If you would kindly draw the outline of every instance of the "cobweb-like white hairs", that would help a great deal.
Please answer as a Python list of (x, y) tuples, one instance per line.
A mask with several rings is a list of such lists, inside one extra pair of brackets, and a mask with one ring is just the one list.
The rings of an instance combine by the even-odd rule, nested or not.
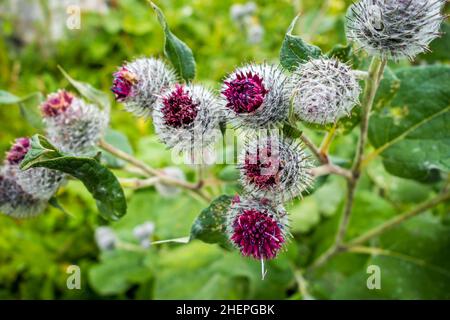
[(362, 0), (350, 6), (347, 16), (347, 37), (351, 40), (355, 41), (358, 45), (372, 55), (380, 56), (384, 58), (398, 60), (399, 58), (406, 57), (412, 59), (418, 54), (428, 50), (428, 46), (430, 42), (440, 35), (439, 29), (444, 17), (441, 12), (446, 0)]
[(150, 117), (156, 104), (158, 97), (164, 93), (164, 91), (176, 83), (177, 78), (174, 70), (161, 60), (162, 59), (148, 58), (139, 58), (129, 63), (127, 63), (114, 75), (116, 78), (121, 76), (121, 72), (124, 70), (128, 71), (132, 79), (129, 79), (131, 87), (129, 89), (129, 93), (118, 99), (120, 101), (124, 103), (126, 110), (138, 116)]
[[(161, 141), (169, 148), (174, 148), (178, 151), (183, 152), (189, 152), (206, 149), (215, 142), (220, 134), (219, 123), (223, 115), (221, 104), (211, 90), (199, 85), (175, 85), (165, 92), (158, 100), (153, 112), (153, 122), (156, 133)], [(183, 104), (180, 99), (189, 99), (188, 104)], [(185, 119), (184, 123), (181, 119)]]
[(349, 66), (334, 59), (319, 58), (300, 65), (292, 74), (293, 100), (294, 110), (300, 119), (307, 122), (321, 124), (333, 123), (345, 116), (349, 116), (352, 109), (358, 102), (359, 96), (361, 89), (355, 76)]
[(241, 183), (245, 191), (249, 194), (254, 196), (272, 199), (282, 202), (290, 200), (309, 188), (312, 182), (310, 171), (312, 167), (312, 163), (300, 144), (288, 138), (283, 137), (277, 134), (269, 135), (250, 135), (247, 139), (245, 146), (241, 153), (238, 166), (240, 170)]
[(108, 125), (109, 119), (109, 113), (105, 110), (101, 110), (95, 105), (86, 103), (80, 98), (74, 97), (69, 107), (53, 116), (44, 116), (44, 122), (46, 125), (48, 138), (54, 145), (62, 151), (79, 156), (89, 153), (103, 135)]
[(289, 108), (289, 95), (291, 90), (289, 86), (289, 82), (281, 67), (275, 65), (265, 64), (249, 64), (234, 70), (224, 81), (221, 91), (223, 100), (226, 107), (226, 116), (230, 123), (236, 127), (255, 129), (273, 127), (287, 119)]

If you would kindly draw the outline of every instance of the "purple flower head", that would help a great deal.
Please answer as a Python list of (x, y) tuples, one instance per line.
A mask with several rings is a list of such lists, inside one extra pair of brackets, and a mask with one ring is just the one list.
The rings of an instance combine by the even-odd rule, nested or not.
[(48, 95), (47, 100), (42, 104), (40, 108), (42, 113), (44, 117), (54, 117), (66, 111), (70, 106), (73, 100), (74, 96), (70, 93), (64, 90), (58, 90), (57, 92), (52, 94)]
[(18, 165), (24, 158), (27, 152), (29, 151), (30, 147), (30, 139), (25, 137), (21, 138), (16, 139), (10, 150), (7, 152), (6, 157), (7, 162), (12, 165)]
[(118, 71), (113, 74), (113, 85), (111, 88), (111, 90), (115, 95), (116, 100), (122, 102), (128, 97), (129, 97), (132, 92), (132, 88), (134, 84), (136, 84), (138, 80), (135, 74), (129, 71), (126, 67), (122, 66)]
[(278, 222), (273, 217), (269, 215), (267, 211), (263, 211), (256, 209), (250, 208), (248, 209), (243, 209), (240, 214), (237, 215), (232, 223), (232, 231), (231, 240), (239, 249), (244, 256), (250, 256), (261, 261), (263, 259), (267, 260), (275, 258), (285, 241), (284, 233)]
[(226, 97), (227, 101), (226, 107), (239, 114), (244, 113), (250, 113), (255, 111), (261, 106), (268, 91), (263, 84), (263, 79), (257, 74), (250, 71), (244, 72), (238, 72), (233, 80), (224, 82), (226, 87), (221, 93)]
[(276, 152), (272, 152), (270, 141), (268, 141), (267, 145), (257, 149), (255, 153), (247, 152), (244, 159), (243, 168), (247, 181), (262, 190), (267, 190), (279, 184), (280, 180), (281, 162), (279, 157)]
[(163, 105), (162, 112), (165, 123), (169, 126), (176, 128), (185, 127), (193, 123), (196, 117), (198, 112), (198, 108), (199, 104), (194, 102), (190, 93), (190, 92), (180, 85), (176, 85), (173, 91), (168, 95), (163, 98)]

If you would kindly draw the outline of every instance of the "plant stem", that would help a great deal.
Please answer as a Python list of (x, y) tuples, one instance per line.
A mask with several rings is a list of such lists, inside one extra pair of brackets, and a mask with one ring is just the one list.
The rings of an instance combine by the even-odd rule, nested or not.
[(369, 124), (369, 120), (371, 111), (376, 93), (386, 64), (386, 60), (381, 60), (377, 57), (373, 57), (368, 73), (369, 72), (364, 91), (362, 103), (362, 111), (361, 118), (360, 135), (355, 156), (353, 163), (352, 170), (353, 179), (347, 180), (347, 193), (346, 202), (343, 214), (336, 237), (336, 246), (340, 246), (343, 240), (350, 220), (356, 188), (360, 175), (361, 171), (360, 167), (364, 150), (366, 144)]
[(335, 123), (332, 128), (328, 131), (323, 140), (320, 147), (320, 153), (323, 155), (327, 156), (328, 154), (329, 148), (333, 139), (335, 135), (336, 129), (336, 123)]
[(430, 200), (423, 203), (409, 212), (404, 213), (368, 231), (362, 235), (352, 240), (347, 244), (335, 244), (326, 251), (313, 262), (308, 269), (308, 271), (319, 267), (326, 263), (330, 259), (337, 254), (343, 252), (356, 252), (354, 248), (358, 247), (362, 244), (411, 218), (420, 214), (444, 201), (450, 200), (450, 192), (447, 191)]
[(333, 256), (344, 249), (342, 244), (350, 221), (355, 193), (360, 174), (362, 158), (367, 139), (370, 115), (376, 93), (378, 89), (383, 72), (386, 65), (386, 60), (373, 57), (368, 73), (364, 90), (362, 102), (362, 109), (360, 131), (360, 135), (354, 160), (351, 171), (352, 177), (347, 180), (347, 192), (345, 206), (336, 236), (334, 244), (326, 251), (314, 262), (312, 263), (311, 268), (320, 266), (327, 262)]
[(329, 160), (327, 156), (322, 154), (319, 149), (307, 136), (302, 133), (302, 134), (300, 137), (300, 138), (303, 142), (317, 158), (322, 164), (328, 164), (329, 162)]
[(342, 176), (348, 179), (352, 179), (352, 173), (351, 171), (331, 163), (327, 164), (313, 168), (310, 172), (312, 176), (317, 177), (324, 176), (322, 175), (334, 174)]
[(445, 192), (434, 198), (428, 201), (423, 203), (417, 207), (410, 211), (395, 217), (372, 229), (360, 236), (350, 241), (347, 246), (350, 247), (360, 245), (377, 236), (407, 220), (435, 206), (440, 203), (450, 199), (450, 192)]
[(381, 59), (374, 57), (369, 68), (368, 75), (364, 91), (362, 103), (361, 125), (360, 130), (360, 136), (358, 144), (352, 169), (359, 177), (360, 168), (363, 154), (367, 139), (368, 128), (370, 115), (376, 93), (378, 89), (380, 82), (382, 76), (386, 65), (386, 59), (379, 60)]
[(163, 172), (159, 170), (153, 168), (149, 166), (140, 160), (125, 152), (116, 148), (108, 143), (103, 139), (99, 141), (99, 146), (104, 150), (109, 152), (115, 156), (127, 162), (140, 169), (147, 175), (150, 177), (158, 177), (159, 181), (166, 184), (176, 186), (190, 190), (196, 193), (202, 198), (207, 201), (210, 201), (209, 197), (204, 194), (201, 189), (203, 183), (190, 183), (186, 181), (174, 178), (168, 176)]
[(138, 189), (145, 188), (153, 185), (160, 180), (158, 177), (152, 177), (150, 178), (145, 179), (133, 178), (119, 178), (119, 181), (123, 188), (124, 187), (134, 189)]

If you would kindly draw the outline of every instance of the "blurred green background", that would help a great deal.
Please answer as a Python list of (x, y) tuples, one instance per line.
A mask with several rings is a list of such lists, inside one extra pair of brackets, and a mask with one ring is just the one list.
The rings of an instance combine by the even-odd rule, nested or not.
[[(299, 293), (298, 269), (310, 261), (312, 254), (327, 247), (334, 237), (334, 227), (343, 204), (344, 182), (339, 178), (330, 178), (318, 191), (303, 200), (289, 204), (294, 239), (276, 261), (269, 263), (267, 280), (260, 281), (260, 263), (240, 257), (236, 252), (228, 252), (216, 246), (195, 241), (189, 244), (170, 244), (156, 245), (145, 251), (120, 249), (100, 252), (94, 240), (94, 231), (98, 226), (108, 224), (97, 214), (94, 201), (80, 182), (72, 181), (57, 195), (69, 215), (51, 207), (37, 218), (22, 222), (0, 215), (0, 298), (47, 299), (81, 298), (190, 299), (241, 299), (264, 298), (290, 299), (309, 298)], [(73, 77), (108, 92), (111, 85), (111, 75), (122, 62), (144, 55), (162, 56), (163, 35), (152, 10), (144, 0), (92, 1), (90, 10), (82, 9), (80, 30), (68, 30), (65, 24), (65, 8), (54, 8), (55, 1), (13, 1), (1, 0), (0, 9), (0, 89), (22, 96), (37, 91), (47, 94), (69, 85), (57, 68), (59, 64)], [(248, 36), (230, 16), (230, 6), (245, 1), (162, 0), (156, 2), (164, 12), (173, 32), (193, 49), (197, 65), (197, 80), (217, 88), (221, 79), (238, 65), (250, 61), (276, 61), (285, 32), (294, 16), (303, 12), (296, 32), (328, 52), (337, 43), (346, 43), (344, 28), (344, 14), (351, 0), (259, 0), (251, 22), (264, 28), (261, 41), (249, 41)], [(333, 259), (328, 265), (315, 273), (310, 284), (310, 295), (315, 298), (449, 298), (449, 268), (443, 272), (394, 259), (386, 275), (388, 290), (374, 294), (365, 288), (366, 268), (375, 257), (348, 253)], [(122, 220), (110, 224), (122, 241), (138, 245), (132, 235), (133, 227), (147, 221), (155, 222), (154, 241), (187, 236), (193, 220), (206, 205), (183, 192), (175, 198), (164, 198), (153, 188), (127, 192), (129, 212)], [(376, 224), (423, 201), (436, 191), (436, 186), (389, 176), (377, 162), (362, 179), (361, 188), (356, 197), (355, 215), (350, 232)], [(120, 104), (113, 104), (111, 127), (126, 134), (137, 156), (156, 167), (170, 166), (170, 154), (154, 136), (151, 122), (142, 121), (125, 112)], [(442, 234), (449, 244), (450, 221), (447, 207), (442, 205), (412, 222), (426, 227), (427, 233), (414, 251), (418, 254), (429, 254), (429, 248), (435, 247), (436, 259), (442, 259), (449, 266), (450, 256), (441, 255)], [(6, 151), (14, 138), (32, 134), (36, 132), (23, 118), (17, 105), (0, 106), (0, 150)], [(448, 62), (450, 50), (448, 36), (433, 42), (433, 53), (418, 58), (414, 64)], [(350, 160), (358, 134), (354, 132), (336, 139), (331, 152), (342, 158)], [(238, 189), (234, 182), (227, 182), (227, 177), (233, 170), (224, 166), (217, 166), (210, 169), (209, 177), (221, 182), (222, 191), (232, 194)], [(66, 267), (73, 264), (81, 266), (82, 290), (68, 290), (66, 286)], [(388, 234), (400, 248), (410, 242), (417, 228), (412, 224)], [(29, 8), (13, 12), (7, 10), (12, 2)], [(33, 8), (40, 8), (41, 18), (29, 18)], [(311, 135), (319, 143), (323, 132)], [(189, 177), (193, 169), (184, 167)], [(409, 65), (408, 60), (397, 65)]]

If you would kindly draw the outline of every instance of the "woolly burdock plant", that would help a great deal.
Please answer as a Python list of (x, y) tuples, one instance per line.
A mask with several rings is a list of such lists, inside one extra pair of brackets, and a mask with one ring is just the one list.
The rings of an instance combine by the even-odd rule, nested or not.
[(261, 261), (274, 259), (287, 241), (288, 233), (288, 223), (287, 214), (281, 206), (274, 206), (268, 199), (260, 198), (243, 198), (236, 196), (233, 200), (229, 209), (227, 217), (227, 231), (230, 242), (240, 251), (243, 256), (250, 257)]
[(273, 126), (285, 120), (289, 110), (289, 95), (290, 91), (289, 84), (286, 77), (280, 67), (266, 64), (249, 64), (236, 70), (227, 77), (224, 81), (221, 92), (225, 105), (227, 113), (227, 117), (234, 126), (238, 127), (251, 128), (255, 129)]
[(444, 17), (441, 12), (446, 0), (362, 0), (350, 6), (347, 16), (347, 38), (354, 41), (371, 55), (379, 56), (383, 58), (396, 60), (400, 58), (406, 57), (413, 59), (416, 55), (425, 51), (429, 51), (428, 46), (431, 41), (440, 35), (439, 29)]
[(94, 147), (102, 136), (109, 122), (109, 112), (106, 110), (101, 110), (96, 106), (92, 104), (86, 104), (83, 100), (64, 90), (60, 90), (55, 93), (50, 94), (40, 108), (47, 128), (47, 135), (54, 145), (58, 147), (61, 151), (80, 156), (89, 153)]
[(48, 201), (55, 193), (64, 180), (64, 174), (58, 171), (45, 168), (31, 168), (23, 171), (18, 167), (31, 147), (30, 139), (25, 137), (15, 139), (15, 142), (7, 153), (4, 165), (4, 175), (14, 180), (17, 185), (25, 192), (29, 194), (34, 198)]
[(158, 98), (161, 94), (176, 82), (177, 78), (175, 72), (160, 59), (150, 58), (139, 58), (120, 67), (113, 75), (113, 85), (111, 89), (115, 95), (117, 101), (122, 102), (128, 111), (138, 116), (150, 117), (152, 113)]
[(250, 194), (266, 198), (275, 199), (279, 201), (285, 201), (290, 200), (309, 188), (312, 182), (310, 171), (312, 164), (300, 144), (288, 138), (285, 138), (277, 134), (273, 134), (269, 136), (260, 136), (254, 135), (249, 137), (241, 153), (238, 166), (240, 170), (241, 182), (245, 191)]
[(9, 216), (16, 218), (30, 218), (39, 215), (44, 210), (47, 205), (47, 201), (37, 198), (26, 192), (23, 189), (16, 181), (14, 176), (4, 167), (0, 169), (0, 212), (4, 213)]
[(361, 89), (355, 76), (350, 67), (342, 63), (335, 59), (328, 59), (321, 58), (311, 60), (304, 64), (299, 65), (292, 75), (292, 100), (295, 112), (301, 120), (311, 123), (322, 124), (334, 123), (341, 118), (345, 116), (349, 116), (353, 107), (359, 103), (359, 96)]
[(220, 103), (210, 90), (200, 85), (186, 85), (176, 84), (159, 98), (153, 113), (153, 121), (155, 130), (161, 141), (169, 147), (182, 152), (189, 151), (202, 150), (213, 144), (216, 140), (219, 134), (219, 122), (221, 118), (221, 110)]

